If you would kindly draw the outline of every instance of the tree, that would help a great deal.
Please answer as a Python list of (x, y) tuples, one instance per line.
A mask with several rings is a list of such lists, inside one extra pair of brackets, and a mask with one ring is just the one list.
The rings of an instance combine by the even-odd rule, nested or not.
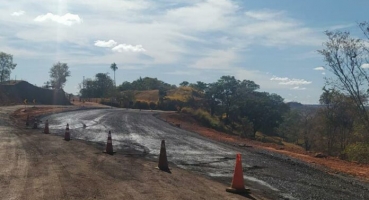
[(189, 85), (191, 87), (201, 92), (204, 92), (207, 87), (207, 84), (201, 81), (197, 81), (196, 83), (193, 83)]
[(112, 90), (114, 87), (113, 88), (113, 83), (112, 79), (107, 75), (109, 74), (103, 73), (99, 73), (95, 75), (96, 93), (97, 96), (100, 97), (108, 97), (108, 95)]
[(189, 82), (188, 81), (184, 81), (179, 84), (179, 85), (183, 87), (190, 85), (189, 84)]
[(47, 89), (51, 88), (51, 84), (50, 81), (47, 81), (43, 83), (45, 84), (41, 87)]
[(116, 86), (115, 73), (115, 72), (118, 68), (116, 64), (117, 63), (112, 63), (110, 67), (113, 71), (114, 73), (114, 86)]
[(67, 63), (61, 63), (59, 62), (55, 64), (51, 68), (49, 72), (51, 80), (50, 79), (51, 84), (54, 89), (62, 89), (67, 80), (67, 76), (68, 78), (71, 74), (68, 67)]
[(283, 120), (283, 116), (289, 111), (289, 107), (283, 102), (283, 98), (276, 94), (270, 94), (266, 92), (257, 92), (253, 91), (255, 92), (250, 93), (248, 98), (243, 98), (243, 101), (239, 103), (239, 108), (241, 118), (247, 117), (253, 125), (254, 132), (253, 138), (258, 130), (266, 134), (271, 134), (275, 128), (278, 128), (280, 124), (282, 124)]
[[(359, 117), (366, 130), (369, 134), (369, 117), (366, 106), (367, 102), (369, 85), (369, 78), (367, 69), (363, 68), (363, 64), (368, 63), (369, 58), (368, 55), (368, 51), (363, 40), (356, 38), (351, 38), (349, 32), (336, 31), (336, 32), (327, 31), (326, 34), (329, 40), (323, 44), (324, 48), (318, 51), (324, 58), (328, 70), (332, 72), (335, 78), (336, 79), (326, 79), (327, 85), (337, 89), (350, 97), (356, 108)], [(360, 27), (364, 30), (369, 30), (369, 29), (364, 29), (365, 24), (361, 24)], [(364, 34), (368, 32), (364, 32)]]
[(112, 94), (112, 92), (114, 89), (113, 80), (109, 77), (107, 73), (99, 73), (95, 75), (95, 79), (91, 79), (89, 78), (85, 79), (83, 83), (83, 87), (80, 86), (81, 90), (80, 91), (81, 95), (85, 98), (98, 98), (107, 97)]
[(16, 66), (18, 64), (13, 63), (13, 56), (11, 54), (7, 54), (3, 52), (0, 52), (0, 82), (2, 82), (8, 80), (10, 78), (11, 70), (13, 70)]
[(353, 111), (354, 107), (351, 99), (347, 96), (334, 89), (329, 89), (323, 88), (323, 92), (320, 98), (320, 102), (323, 106), (318, 113), (321, 116), (322, 120), (321, 120), (323, 128), (322, 133), (325, 143), (326, 150), (329, 154), (342, 152), (348, 144), (349, 140), (354, 129), (354, 122), (356, 118)]
[(215, 97), (219, 96), (218, 91), (219, 93), (218, 85), (215, 83), (210, 83), (212, 84), (208, 84), (207, 88), (205, 90), (205, 98), (206, 104), (210, 112), (211, 116), (214, 116), (216, 108), (219, 105), (220, 101)]

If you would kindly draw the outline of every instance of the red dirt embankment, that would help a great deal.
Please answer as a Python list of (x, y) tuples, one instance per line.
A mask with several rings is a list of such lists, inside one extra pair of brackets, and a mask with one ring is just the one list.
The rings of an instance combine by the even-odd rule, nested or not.
[(182, 129), (188, 130), (199, 134), (217, 141), (221, 141), (235, 145), (244, 146), (251, 146), (255, 148), (260, 148), (279, 153), (298, 159), (303, 161), (321, 166), (326, 167), (328, 173), (342, 173), (352, 175), (365, 180), (369, 182), (369, 164), (360, 164), (341, 160), (335, 157), (319, 158), (314, 157), (314, 154), (307, 152), (300, 148), (297, 148), (293, 146), (285, 146), (269, 143), (264, 143), (257, 141), (239, 137), (240, 136), (231, 135), (208, 128), (201, 125), (198, 122), (188, 115), (181, 113), (162, 113), (159, 117), (165, 120), (174, 125), (179, 124)]

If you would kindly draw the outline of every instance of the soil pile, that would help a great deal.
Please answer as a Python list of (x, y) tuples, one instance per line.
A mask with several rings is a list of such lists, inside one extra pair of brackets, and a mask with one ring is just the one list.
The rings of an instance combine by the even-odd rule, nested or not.
[(27, 99), (28, 104), (33, 104), (33, 100), (35, 100), (36, 104), (59, 105), (70, 105), (69, 101), (66, 97), (64, 90), (53, 90), (41, 88), (33, 85), (25, 81), (11, 81), (0, 84), (0, 105), (8, 105), (23, 104), (24, 100)]

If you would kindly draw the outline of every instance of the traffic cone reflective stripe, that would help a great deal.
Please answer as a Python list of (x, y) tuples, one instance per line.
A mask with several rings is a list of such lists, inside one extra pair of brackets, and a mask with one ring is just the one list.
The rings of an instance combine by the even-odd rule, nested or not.
[(63, 138), (67, 141), (71, 140), (70, 139), (69, 125), (70, 124), (67, 124), (65, 134), (65, 138)]
[(244, 185), (243, 172), (241, 157), (240, 153), (239, 155), (238, 153), (236, 157), (236, 162), (233, 179), (232, 180), (231, 187), (226, 189), (227, 192), (238, 193), (248, 193), (250, 189), (246, 189)]
[(45, 125), (44, 132), (45, 134), (49, 134), (49, 125), (48, 120), (46, 120)]
[(161, 170), (165, 171), (169, 171), (169, 169), (167, 159), (165, 143), (165, 140), (162, 140), (161, 142), (161, 146), (159, 159), (158, 168)]
[(111, 136), (111, 131), (109, 131), (108, 136), (106, 148), (105, 153), (112, 154), (116, 153), (113, 151), (112, 139)]

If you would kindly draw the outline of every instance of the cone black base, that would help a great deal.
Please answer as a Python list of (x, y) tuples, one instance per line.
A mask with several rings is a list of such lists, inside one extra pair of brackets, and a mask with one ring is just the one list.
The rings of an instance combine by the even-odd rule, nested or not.
[(231, 193), (240, 194), (246, 194), (250, 193), (250, 189), (247, 188), (243, 189), (239, 190), (241, 189), (236, 189), (229, 187), (230, 188), (226, 188), (226, 191)]
[(107, 154), (112, 155), (116, 153), (116, 151), (110, 152), (108, 152), (105, 150), (102, 152)]

